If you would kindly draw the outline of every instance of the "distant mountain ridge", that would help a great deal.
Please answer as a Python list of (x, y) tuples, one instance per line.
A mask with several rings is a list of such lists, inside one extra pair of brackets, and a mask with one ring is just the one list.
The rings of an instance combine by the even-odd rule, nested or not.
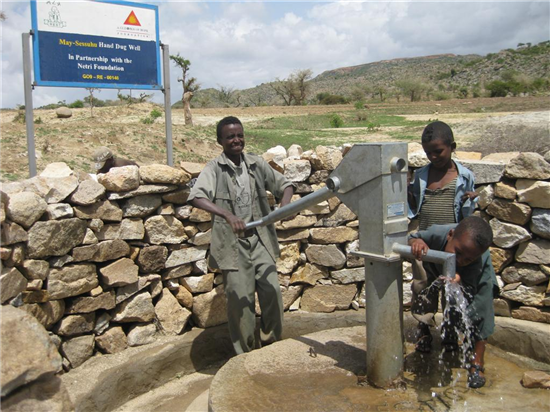
[[(524, 79), (541, 79), (550, 82), (550, 41), (545, 41), (533, 46), (529, 43), (524, 44), (520, 43), (516, 49), (506, 49), (496, 53), (490, 53), (484, 56), (473, 54), (464, 55), (446, 54), (391, 59), (353, 66), (343, 67), (323, 72), (309, 81), (308, 103), (315, 103), (318, 93), (325, 93), (343, 96), (351, 101), (356, 100), (361, 91), (368, 98), (383, 92), (382, 97), (400, 98), (398, 83), (405, 80), (421, 82), (427, 86), (426, 93), (439, 94), (443, 97), (462, 97), (473, 96), (477, 93), (484, 93), (484, 86), (489, 82), (503, 79), (507, 74), (514, 73)], [(207, 89), (197, 92), (193, 104), (199, 107), (218, 106), (232, 106), (283, 105), (283, 101), (269, 85), (273, 83), (264, 83), (252, 88), (233, 91), (231, 99), (219, 99), (219, 92), (215, 89)]]

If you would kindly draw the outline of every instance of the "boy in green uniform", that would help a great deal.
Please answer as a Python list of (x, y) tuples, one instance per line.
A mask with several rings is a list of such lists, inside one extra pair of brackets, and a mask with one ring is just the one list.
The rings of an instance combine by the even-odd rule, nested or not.
[(258, 156), (244, 153), (245, 140), (242, 123), (235, 117), (226, 117), (217, 124), (217, 141), (223, 148), (223, 153), (208, 163), (199, 176), (190, 193), (188, 201), (191, 205), (209, 211), (213, 216), (209, 262), (210, 267), (219, 268), (222, 272), (227, 300), (227, 310), (230, 335), (236, 353), (240, 354), (255, 349), (255, 292), (257, 292), (262, 315), (260, 336), (262, 344), (269, 344), (282, 338), (283, 309), (281, 293), (275, 263), (280, 251), (274, 225), (246, 230), (246, 223), (260, 219), (271, 212), (266, 191), (270, 191), (277, 199), (281, 199), (281, 206), (288, 204), (293, 194), (293, 185)]
[[(458, 283), (463, 287), (468, 304), (467, 313), (473, 330), (463, 331), (472, 335), (474, 345), (474, 353), (469, 369), (468, 385), (473, 388), (481, 387), (485, 384), (484, 369), (484, 353), (487, 340), (494, 330), (494, 318), (493, 299), (498, 293), (498, 286), (491, 260), (489, 249), (493, 237), (490, 225), (479, 217), (470, 216), (461, 221), (458, 225), (433, 225), (426, 230), (415, 233), (410, 236), (409, 244), (415, 257), (421, 261), (429, 248), (456, 254), (457, 273), (451, 281)], [(426, 293), (421, 293), (420, 299), (424, 302), (418, 307), (424, 307), (426, 312), (431, 313), (437, 312), (438, 294), (430, 293), (432, 288)], [(428, 277), (428, 287), (441, 276), (442, 266), (424, 261), (423, 265)], [(427, 343), (431, 343), (431, 335), (428, 328), (424, 336)]]

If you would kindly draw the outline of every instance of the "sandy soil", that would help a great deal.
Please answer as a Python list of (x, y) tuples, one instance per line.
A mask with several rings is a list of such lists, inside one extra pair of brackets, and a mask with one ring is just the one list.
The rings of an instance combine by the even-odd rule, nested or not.
[[(89, 108), (73, 109), (73, 116), (68, 119), (58, 119), (54, 110), (35, 110), (34, 115), (35, 142), (38, 172), (49, 163), (63, 161), (75, 170), (92, 171), (91, 155), (96, 147), (102, 145), (114, 147), (119, 156), (131, 158), (141, 164), (166, 163), (165, 147), (166, 143), (164, 120), (160, 118), (150, 125), (142, 122), (155, 108), (162, 111), (162, 107), (147, 103), (124, 106), (94, 108), (92, 118)], [(526, 134), (550, 141), (550, 97), (534, 98), (481, 99), (410, 103), (406, 102), (369, 105), (366, 110), (372, 113), (402, 115), (408, 119), (426, 121), (437, 118), (452, 125), (459, 146), (464, 148), (480, 137), (490, 136), (502, 147), (502, 137), (513, 138)], [(220, 149), (215, 140), (214, 126), (219, 119), (228, 115), (235, 115), (245, 123), (281, 116), (298, 116), (355, 110), (352, 105), (334, 106), (285, 106), (193, 109), (194, 128), (184, 126), (183, 110), (179, 109), (172, 110), (174, 156), (176, 160), (203, 161), (217, 155)], [(21, 115), (15, 110), (2, 110), (0, 114), (1, 139), (0, 144), (0, 181), (19, 180), (28, 176), (27, 143), (25, 122), (15, 120)], [(399, 127), (386, 127), (367, 134), (364, 128), (338, 128), (338, 136), (349, 141), (380, 141), (391, 140), (390, 132), (399, 131)]]

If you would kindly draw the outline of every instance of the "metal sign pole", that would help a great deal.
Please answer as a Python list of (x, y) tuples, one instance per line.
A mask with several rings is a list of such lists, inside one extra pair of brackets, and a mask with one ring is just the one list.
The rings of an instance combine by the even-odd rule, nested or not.
[(22, 33), (23, 70), (24, 80), (25, 115), (27, 139), (29, 170), (29, 176), (32, 177), (36, 176), (37, 171), (36, 166), (36, 160), (34, 134), (33, 109), (32, 88), (33, 90), (31, 75), (31, 62), (30, 39), (31, 33)]
[(169, 166), (173, 166), (173, 152), (172, 129), (171, 107), (170, 84), (170, 73), (169, 46), (166, 44), (160, 44), (163, 52), (163, 76), (164, 86), (163, 90), (164, 95), (165, 117), (166, 142), (167, 156), (167, 163)]

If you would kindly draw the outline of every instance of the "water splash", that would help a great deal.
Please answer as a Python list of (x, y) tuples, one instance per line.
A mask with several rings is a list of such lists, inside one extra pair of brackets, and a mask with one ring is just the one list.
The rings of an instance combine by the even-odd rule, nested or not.
[(469, 367), (471, 354), (473, 353), (474, 345), (473, 334), (474, 328), (468, 313), (468, 307), (470, 303), (467, 298), (463, 287), (447, 278), (438, 278), (443, 283), (444, 291), (443, 295), (445, 301), (443, 314), (442, 331), (442, 342), (457, 342), (459, 350), (461, 366), (466, 369)]

